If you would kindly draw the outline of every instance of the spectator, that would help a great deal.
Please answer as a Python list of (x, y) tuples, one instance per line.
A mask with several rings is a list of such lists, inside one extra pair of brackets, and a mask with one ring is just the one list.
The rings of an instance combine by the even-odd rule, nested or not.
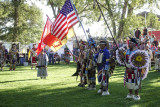
[(145, 51), (146, 49), (147, 52), (149, 56), (149, 70), (151, 70), (151, 60), (153, 57), (152, 51), (149, 49), (149, 45), (147, 43)]
[(157, 49), (154, 43), (152, 43), (151, 48), (151, 49), (154, 54)]
[(142, 41), (139, 47), (140, 50), (144, 50), (145, 48), (145, 43), (143, 42)]
[(155, 39), (155, 35), (153, 33), (151, 36), (151, 39), (150, 40), (152, 44)]
[[(158, 48), (156, 48), (154, 43), (152, 43), (151, 48), (153, 56), (155, 55), (155, 53), (157, 49)], [(153, 57), (153, 61), (156, 59)]]
[(138, 27), (136, 31), (135, 30), (135, 35), (138, 40), (141, 34), (140, 30), (138, 30)]
[(123, 41), (121, 40), (119, 42), (118, 40), (118, 44), (117, 42), (119, 48), (123, 46)]
[(143, 36), (146, 37), (148, 33), (148, 31), (146, 27), (144, 27), (143, 32)]
[(60, 63), (60, 57), (57, 52), (56, 52), (54, 56), (55, 62), (55, 64), (57, 60), (59, 65)]
[(150, 46), (148, 47), (151, 48), (151, 45), (150, 40), (148, 40), (146, 45)]
[(144, 38), (142, 34), (140, 37), (140, 41), (143, 42), (144, 42)]
[(160, 47), (158, 47), (158, 49), (155, 53), (155, 70), (160, 71)]
[(54, 54), (53, 50), (50, 50), (49, 55), (49, 64), (52, 65), (54, 64)]
[(155, 38), (153, 42), (157, 48), (158, 45), (158, 42), (156, 38)]
[(150, 41), (149, 37), (147, 36), (146, 35), (144, 41), (146, 45), (148, 41)]
[(127, 49), (127, 42), (125, 40), (123, 43), (123, 47), (126, 47)]

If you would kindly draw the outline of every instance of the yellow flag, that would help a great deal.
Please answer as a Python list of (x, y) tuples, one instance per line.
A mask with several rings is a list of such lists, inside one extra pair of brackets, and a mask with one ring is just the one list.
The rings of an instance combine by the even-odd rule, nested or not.
[(28, 61), (30, 59), (31, 53), (29, 49), (28, 56)]
[(60, 48), (66, 44), (68, 39), (76, 35), (75, 34), (73, 27), (71, 27), (68, 32), (68, 33), (62, 41), (60, 42), (63, 44), (57, 47), (51, 47), (51, 49), (55, 52), (59, 50)]

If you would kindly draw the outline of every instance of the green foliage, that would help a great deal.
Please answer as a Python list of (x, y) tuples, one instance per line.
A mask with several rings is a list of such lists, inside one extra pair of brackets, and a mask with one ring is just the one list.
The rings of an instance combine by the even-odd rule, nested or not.
[(109, 89), (110, 95), (108, 96), (102, 96), (97, 93), (99, 86), (97, 82), (96, 90), (90, 91), (83, 88), (77, 86), (79, 82), (79, 76), (77, 82), (75, 77), (70, 76), (76, 71), (76, 64), (71, 63), (69, 66), (64, 64), (58, 65), (48, 66), (48, 75), (47, 79), (42, 79), (38, 78), (36, 70), (31, 70), (30, 66), (25, 67), (23, 66), (18, 66), (16, 71), (8, 71), (9, 67), (5, 67), (4, 70), (0, 72), (0, 85), (1, 83), (0, 92), (0, 106), (3, 107), (107, 107), (159, 107), (160, 103), (159, 101), (160, 97), (159, 95), (160, 91), (159, 89), (160, 85), (160, 79), (159, 75), (160, 73), (153, 70), (149, 72), (148, 77), (142, 81), (142, 89), (140, 93), (141, 99), (140, 101), (135, 101), (132, 99), (127, 99), (125, 98), (128, 93), (128, 89), (124, 85), (123, 81), (125, 68), (116, 66), (114, 73), (110, 79)]
[[(15, 0), (11, 1), (0, 2), (1, 3), (0, 10), (0, 37), (4, 40), (9, 42), (18, 41), (16, 42), (21, 42), (22, 44), (35, 42), (39, 40), (42, 32), (42, 28), (44, 24), (42, 18), (42, 13), (41, 11), (35, 4), (29, 5), (23, 0), (19, 1)], [(17, 9), (16, 13), (15, 10), (15, 9)], [(13, 35), (16, 34), (16, 36)], [(15, 16), (16, 15), (18, 16)]]
[[(134, 11), (138, 11), (136, 10), (141, 9), (147, 4), (149, 5), (148, 9), (152, 9), (152, 7), (154, 7), (159, 8), (160, 6), (159, 4), (160, 0), (96, 0), (98, 1), (102, 4), (101, 8), (104, 13), (111, 30), (112, 30), (114, 36), (119, 38), (128, 36), (129, 34), (130, 36), (130, 31), (138, 27), (143, 27), (145, 26), (144, 21), (144, 17), (136, 16), (134, 12)], [(100, 19), (100, 12), (96, 3), (95, 4), (95, 8), (93, 9), (94, 0), (73, 0), (74, 4), (78, 11), (78, 15), (80, 16), (81, 21), (83, 21), (87, 24), (93, 23), (93, 22), (98, 21), (99, 18), (102, 22), (103, 20), (102, 16)], [(50, 5), (50, 6), (55, 8), (53, 9), (52, 7), (53, 13), (58, 13), (53, 16), (56, 17), (59, 12), (60, 9), (55, 9), (57, 8), (61, 8), (65, 1), (66, 0), (48, 0), (48, 5)], [(159, 24), (157, 23), (157, 19), (155, 16), (156, 22), (152, 23), (152, 27), (157, 30), (160, 30), (159, 28)], [(123, 9), (126, 10), (127, 11), (122, 14)], [(125, 3), (126, 1), (127, 5), (124, 9)], [(150, 22), (146, 22), (149, 23), (146, 25), (149, 25)], [(105, 25), (106, 29), (108, 29)], [(39, 0), (41, 1), (43, 0)]]
[(160, 22), (158, 20), (160, 19), (157, 17), (158, 16), (152, 13), (149, 13), (147, 16), (147, 26), (152, 28), (156, 30), (159, 30), (160, 28)]

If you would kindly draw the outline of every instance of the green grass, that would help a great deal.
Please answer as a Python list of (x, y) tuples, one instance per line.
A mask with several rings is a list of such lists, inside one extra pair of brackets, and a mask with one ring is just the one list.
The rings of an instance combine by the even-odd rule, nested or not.
[(86, 90), (83, 88), (76, 86), (79, 82), (79, 77), (77, 82), (75, 77), (70, 76), (75, 72), (76, 68), (75, 64), (71, 63), (71, 65), (67, 65), (63, 64), (59, 65), (48, 66), (48, 76), (46, 80), (38, 78), (36, 70), (31, 70), (29, 65), (28, 67), (21, 66), (17, 67), (16, 71), (8, 71), (9, 68), (5, 67), (4, 71), (0, 71), (0, 107), (160, 107), (160, 72), (150, 71), (147, 78), (142, 82), (142, 89), (140, 93), (141, 99), (140, 101), (135, 101), (131, 99), (125, 99), (128, 92), (127, 88), (124, 87), (123, 82), (124, 67), (119, 67), (117, 66), (112, 77), (110, 79), (109, 90), (111, 95), (107, 96), (102, 96), (99, 94), (97, 92), (99, 85), (97, 85), (97, 90), (91, 91)]

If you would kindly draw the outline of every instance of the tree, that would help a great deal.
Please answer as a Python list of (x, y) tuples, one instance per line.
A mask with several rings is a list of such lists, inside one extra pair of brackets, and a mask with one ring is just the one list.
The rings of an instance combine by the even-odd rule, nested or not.
[(148, 27), (152, 28), (156, 30), (160, 29), (160, 23), (159, 19), (156, 14), (155, 14), (151, 12), (147, 15), (147, 23)]
[[(160, 7), (159, 4), (160, 0), (120, 0), (96, 0), (99, 1), (102, 5), (103, 3), (102, 9), (108, 22), (110, 27), (112, 31), (114, 36), (118, 39), (119, 38), (125, 37), (129, 35), (130, 35), (130, 31), (134, 31), (132, 30), (138, 27), (144, 27), (143, 19), (144, 19), (143, 17), (135, 15), (134, 10), (137, 10), (142, 8), (147, 4), (149, 4), (149, 8), (152, 8), (153, 6), (158, 8)], [(94, 22), (100, 19), (100, 10), (99, 12), (97, 5), (94, 10), (93, 7), (93, 0), (73, 0), (74, 4), (78, 11), (78, 15), (79, 15), (81, 20), (83, 21), (85, 19), (86, 24)], [(55, 18), (59, 12), (60, 8), (61, 8), (65, 1), (66, 0), (49, 0), (47, 4), (52, 6), (50, 7), (55, 7), (51, 9), (56, 13), (54, 16)]]
[(10, 0), (1, 2), (0, 1), (1, 5), (0, 9), (2, 10), (0, 13), (0, 36), (2, 39), (3, 40), (11, 42), (15, 42), (18, 41), (22, 43), (23, 44), (27, 42), (29, 43), (31, 42), (35, 42), (39, 39), (41, 35), (43, 22), (42, 19), (42, 14), (39, 8), (34, 4), (29, 5), (26, 0), (13, 0), (11, 1)]

